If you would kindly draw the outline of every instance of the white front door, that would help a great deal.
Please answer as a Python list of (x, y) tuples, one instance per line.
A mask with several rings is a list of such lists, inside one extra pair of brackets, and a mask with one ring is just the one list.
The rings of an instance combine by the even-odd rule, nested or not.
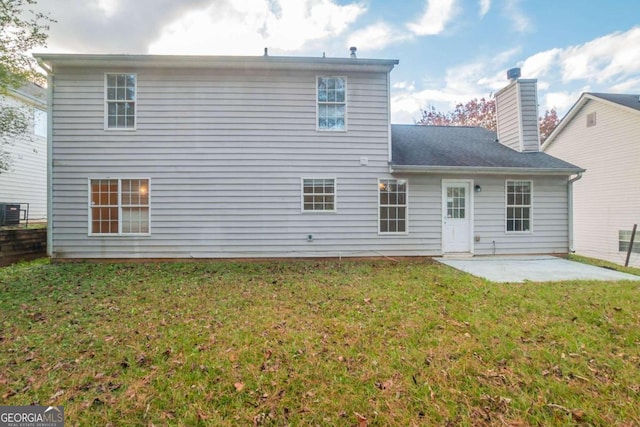
[(472, 210), (470, 188), (471, 190), (471, 181), (443, 181), (442, 192), (443, 204), (443, 217), (442, 240), (443, 253), (449, 253), (472, 252)]

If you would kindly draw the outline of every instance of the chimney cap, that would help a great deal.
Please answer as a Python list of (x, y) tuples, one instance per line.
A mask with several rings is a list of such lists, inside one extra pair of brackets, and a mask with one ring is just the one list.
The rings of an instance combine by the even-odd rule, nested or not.
[(356, 58), (356, 55), (357, 47), (353, 46), (349, 48), (350, 52), (350, 57), (352, 58)]
[(516, 67), (517, 68), (512, 68), (507, 71), (507, 78), (509, 81), (513, 81), (521, 77), (521, 69)]

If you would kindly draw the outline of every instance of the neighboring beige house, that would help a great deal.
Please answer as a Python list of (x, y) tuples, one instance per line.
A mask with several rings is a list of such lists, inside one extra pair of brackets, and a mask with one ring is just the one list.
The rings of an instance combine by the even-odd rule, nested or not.
[[(574, 236), (573, 248), (578, 254), (624, 264), (633, 225), (640, 222), (640, 96), (628, 94), (584, 93), (541, 147), (549, 154), (585, 168), (586, 172), (580, 180), (574, 183)], [(640, 233), (637, 232), (629, 265), (640, 267)]]
[(26, 134), (2, 149), (9, 150), (11, 157), (11, 167), (6, 171), (0, 170), (0, 203), (13, 204), (21, 204), (21, 218), (26, 218), (27, 202), (29, 206), (28, 221), (41, 221), (46, 220), (47, 214), (47, 120), (46, 89), (32, 83), (26, 85), (17, 89), (10, 89), (7, 95), (0, 95), (0, 108), (12, 107), (24, 109), (31, 117), (31, 124)]

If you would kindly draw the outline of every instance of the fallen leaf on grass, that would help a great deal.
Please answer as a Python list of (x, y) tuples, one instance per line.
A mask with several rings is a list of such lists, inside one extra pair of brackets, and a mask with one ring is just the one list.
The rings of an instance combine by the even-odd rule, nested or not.
[(53, 400), (63, 395), (64, 394), (64, 390), (59, 390), (51, 396), (49, 400)]
[(383, 382), (376, 382), (375, 385), (378, 388), (382, 390), (386, 390), (391, 388), (393, 385), (393, 380), (391, 379), (388, 380)]
[(354, 413), (357, 419), (358, 423), (358, 427), (367, 427), (368, 423), (367, 422), (367, 418), (360, 414), (356, 412), (357, 413)]
[(579, 409), (576, 409), (571, 412), (573, 417), (575, 421), (580, 422), (584, 421), (585, 419), (585, 412)]
[(238, 382), (234, 383), (234, 388), (235, 388), (237, 392), (239, 392), (243, 390), (245, 386), (245, 384), (241, 382)]
[(197, 412), (198, 419), (202, 420), (206, 420), (209, 419), (209, 416), (205, 414), (202, 410), (199, 409), (195, 412)]

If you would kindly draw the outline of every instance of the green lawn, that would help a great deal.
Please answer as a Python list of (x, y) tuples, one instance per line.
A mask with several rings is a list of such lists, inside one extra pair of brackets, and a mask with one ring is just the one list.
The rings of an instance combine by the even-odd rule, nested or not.
[(64, 404), (67, 425), (278, 425), (364, 426), (457, 425), (595, 425), (640, 426), (640, 285), (629, 282), (581, 282), (506, 284), (490, 283), (427, 260), (308, 261), (283, 262), (212, 262), (128, 264), (64, 264), (30, 263), (0, 269), (0, 405)]

